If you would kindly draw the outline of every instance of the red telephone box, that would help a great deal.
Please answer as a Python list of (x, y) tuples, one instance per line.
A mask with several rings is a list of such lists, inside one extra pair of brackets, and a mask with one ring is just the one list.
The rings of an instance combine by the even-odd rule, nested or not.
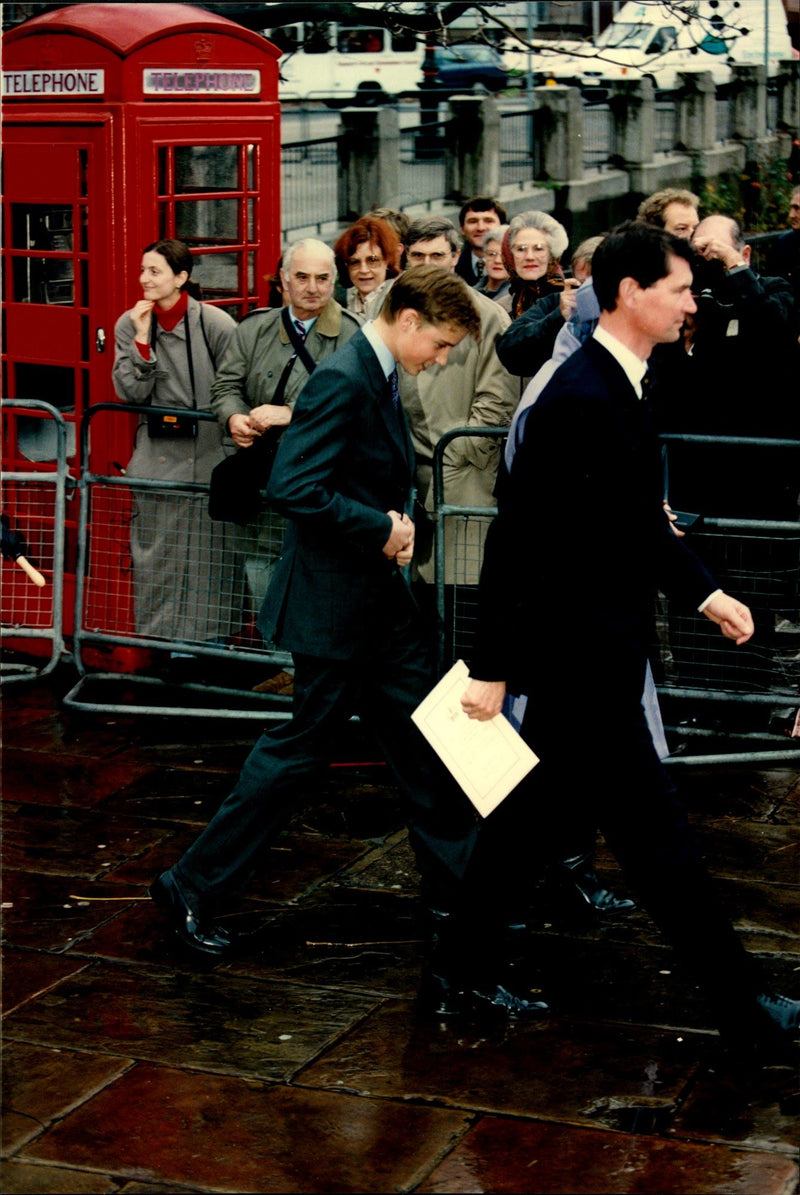
[[(166, 3), (119, 4), (87, 3), (49, 12), (10, 30), (4, 37), (2, 117), (6, 182), (3, 203), (3, 397), (43, 400), (60, 409), (75, 433), (88, 404), (114, 400), (111, 378), (114, 322), (139, 297), (138, 280), (142, 247), (162, 237), (179, 238), (192, 247), (204, 298), (228, 309), (235, 318), (268, 301), (266, 275), (273, 271), (280, 253), (280, 112), (277, 99), (279, 50), (263, 38), (225, 18), (189, 5)], [(6, 469), (48, 468), (46, 421), (32, 416), (7, 426), (3, 462)], [(129, 459), (132, 429), (120, 420), (102, 417), (93, 420), (91, 470), (106, 475)], [(69, 436), (68, 461), (73, 476), (79, 468), (77, 437)], [(75, 556), (69, 545), (78, 519), (68, 515), (67, 562)], [(63, 604), (68, 625), (71, 607), (67, 592)]]

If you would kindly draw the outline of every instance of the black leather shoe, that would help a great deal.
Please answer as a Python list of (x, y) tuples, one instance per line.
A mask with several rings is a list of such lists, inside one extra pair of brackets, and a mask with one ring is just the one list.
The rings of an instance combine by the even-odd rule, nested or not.
[(418, 1006), (423, 1014), (438, 1017), (455, 1017), (461, 1015), (465, 1008), (465, 1000), (463, 988), (454, 983), (445, 975), (436, 973), (428, 968), (423, 975), (418, 994)]
[(559, 866), (559, 870), (564, 880), (575, 888), (580, 897), (593, 909), (602, 913), (617, 913), (635, 908), (635, 902), (627, 898), (620, 898), (602, 884), (593, 867), (591, 855), (579, 855), (562, 861)]
[(739, 1065), (760, 1067), (766, 1064), (797, 1064), (797, 1047), (800, 1040), (800, 1003), (773, 991), (765, 991), (758, 994), (750, 1005), (740, 1006), (734, 1011), (727, 1009), (718, 1030), (729, 1059)]
[(424, 967), (418, 994), (418, 1007), (423, 1014), (441, 1017), (458, 1016), (464, 1009), (464, 991), (463, 974), (465, 953), (461, 933), (460, 920), (450, 912), (435, 908), (428, 908), (427, 913), (429, 921), (429, 956)]
[(756, 998), (756, 1002), (762, 1013), (766, 1015), (771, 1026), (790, 1037), (798, 1035), (800, 1031), (800, 1001), (793, 1000), (778, 993), (770, 991), (760, 993)]
[(533, 993), (519, 994), (511, 991), (501, 983), (475, 986), (471, 989), (469, 995), (473, 1010), (477, 1012), (496, 1011), (501, 1013), (513, 1020), (544, 1015), (550, 1011), (549, 1006), (545, 1001), (532, 998)]
[(199, 912), (193, 907), (172, 870), (166, 870), (149, 887), (150, 897), (167, 920), (171, 928), (183, 945), (192, 951), (207, 956), (221, 957), (231, 949), (232, 941), (226, 929), (209, 921), (204, 921)]

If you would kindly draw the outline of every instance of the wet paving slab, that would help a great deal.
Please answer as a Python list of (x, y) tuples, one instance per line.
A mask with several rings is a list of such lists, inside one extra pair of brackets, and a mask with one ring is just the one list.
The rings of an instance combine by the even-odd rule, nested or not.
[[(532, 876), (528, 929), (518, 936), (518, 979), (542, 987), (554, 1012), (528, 1024), (425, 1019), (416, 1002), (426, 921), (398, 791), (358, 735), (341, 744), (340, 760), (309, 784), (303, 806), (269, 851), (241, 906), (222, 907), (223, 919), (240, 936), (238, 953), (216, 966), (198, 966), (166, 932), (145, 891), (153, 876), (175, 860), (230, 789), (259, 729), (247, 724), (64, 714), (53, 695), (35, 687), (6, 696), (4, 782), (4, 1130), (0, 1182), (3, 1192), (122, 1192), (137, 1195), (184, 1191), (494, 1191), (799, 1195), (797, 1067), (776, 1064), (742, 1072), (721, 1053), (706, 1004), (642, 910), (603, 920)], [(787, 766), (679, 771), (722, 901), (779, 990), (800, 996), (799, 771)], [(601, 841), (597, 868), (609, 885), (626, 894), (625, 881)]]
[(2, 978), (3, 1012), (8, 1014), (27, 1001), (34, 999), (69, 975), (75, 974), (90, 963), (86, 959), (26, 950), (16, 951), (5, 947), (2, 953)]
[(113, 889), (114, 899), (93, 900), (94, 885), (83, 876), (47, 874), (24, 870), (14, 871), (7, 869), (4, 876), (3, 901), (4, 940), (7, 945), (53, 951), (66, 950), (80, 942), (103, 924), (119, 916), (134, 901), (143, 899), (141, 888), (121, 885)]
[(3, 866), (10, 871), (34, 870), (42, 873), (96, 879), (150, 848), (156, 843), (175, 834), (172, 826), (105, 811), (78, 808), (58, 809), (37, 805), (9, 803), (4, 803), (3, 834)]
[(6, 1017), (4, 1027), (5, 1040), (47, 1043), (66, 1049), (79, 1049), (89, 1039), (95, 1052), (184, 1066), (200, 1070), (284, 1081), (373, 1009), (375, 998), (338, 990), (239, 977), (222, 970), (203, 974), (128, 967), (100, 961), (73, 975)]
[(796, 1177), (790, 1160), (721, 1147), (700, 1147), (689, 1144), (627, 1135), (600, 1134), (596, 1131), (484, 1117), (418, 1189), (420, 1195), (456, 1195), (489, 1191), (501, 1195), (514, 1195), (526, 1191), (544, 1195), (607, 1195), (610, 1191), (622, 1195), (738, 1195), (791, 1195)]
[(30, 1045), (24, 1042), (7, 1043), (3, 1053), (3, 1105), (2, 1140), (4, 1153), (16, 1151), (22, 1144), (40, 1135), (43, 1129), (66, 1115), (121, 1075), (133, 1065), (133, 1061)]
[(412, 1190), (463, 1135), (471, 1121), (465, 1114), (448, 1110), (256, 1083), (227, 1077), (140, 1064), (26, 1149), (26, 1157), (142, 1179), (180, 1182), (205, 1191), (264, 1192), (380, 1192)]

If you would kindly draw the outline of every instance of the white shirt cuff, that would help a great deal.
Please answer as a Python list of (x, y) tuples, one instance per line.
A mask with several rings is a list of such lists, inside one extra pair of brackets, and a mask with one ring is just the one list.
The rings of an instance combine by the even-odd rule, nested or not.
[(720, 588), (718, 588), (710, 594), (697, 608), (698, 612), (702, 613), (713, 599), (725, 592)]

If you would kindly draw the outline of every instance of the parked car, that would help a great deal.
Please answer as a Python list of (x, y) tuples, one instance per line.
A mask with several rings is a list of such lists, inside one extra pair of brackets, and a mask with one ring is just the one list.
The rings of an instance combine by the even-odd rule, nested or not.
[(500, 91), (508, 85), (507, 70), (500, 52), (487, 45), (468, 43), (446, 47), (436, 47), (433, 52), (437, 72), (433, 80), (434, 86), (454, 90), (471, 90), (481, 88), (491, 91)]

